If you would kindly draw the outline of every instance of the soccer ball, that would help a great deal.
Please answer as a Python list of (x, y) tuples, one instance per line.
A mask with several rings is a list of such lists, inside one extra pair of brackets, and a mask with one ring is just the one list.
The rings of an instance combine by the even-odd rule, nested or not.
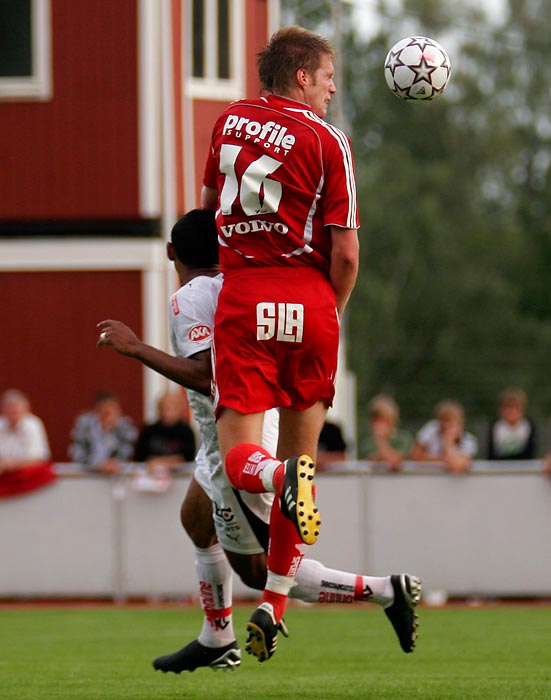
[(430, 100), (442, 93), (448, 83), (451, 72), (451, 66), (449, 58), (444, 48), (433, 39), (421, 36), (414, 36), (400, 40), (391, 48), (386, 57), (384, 67), (385, 78), (388, 85), (395, 95), (405, 100)]

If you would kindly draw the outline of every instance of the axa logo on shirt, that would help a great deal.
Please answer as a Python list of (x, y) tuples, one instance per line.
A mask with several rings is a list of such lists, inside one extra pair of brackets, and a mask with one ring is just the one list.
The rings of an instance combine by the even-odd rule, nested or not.
[(289, 133), (287, 128), (273, 121), (269, 121), (264, 123), (258, 122), (242, 116), (231, 114), (227, 118), (223, 128), (223, 135), (230, 135), (247, 140), (253, 140), (254, 143), (261, 143), (266, 149), (273, 149), (276, 153), (281, 150), (288, 151), (292, 148), (296, 141), (295, 135)]
[(189, 332), (188, 337), (190, 341), (199, 341), (204, 340), (210, 337), (212, 332), (210, 328), (206, 325), (197, 325), (192, 328)]

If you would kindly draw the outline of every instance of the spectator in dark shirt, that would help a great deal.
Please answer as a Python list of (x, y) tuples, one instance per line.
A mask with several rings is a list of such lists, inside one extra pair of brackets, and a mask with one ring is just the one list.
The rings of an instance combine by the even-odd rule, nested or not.
[(135, 461), (146, 463), (149, 473), (154, 473), (160, 469), (172, 469), (185, 462), (191, 461), (195, 458), (196, 446), (195, 434), (185, 418), (186, 405), (184, 397), (180, 391), (173, 391), (163, 394), (158, 400), (158, 420), (151, 424), (147, 424), (141, 429), (136, 446), (134, 457)]
[(341, 428), (336, 424), (329, 421), (325, 421), (319, 437), (318, 446), (317, 458), (316, 462), (319, 469), (323, 469), (329, 464), (346, 460), (346, 452), (347, 446), (342, 434)]
[(490, 428), (488, 454), (488, 460), (511, 460), (532, 459), (536, 457), (536, 427), (531, 418), (526, 415), (527, 399), (525, 392), (518, 388), (511, 388), (502, 392), (499, 397), (498, 408), (499, 417), (492, 422)]

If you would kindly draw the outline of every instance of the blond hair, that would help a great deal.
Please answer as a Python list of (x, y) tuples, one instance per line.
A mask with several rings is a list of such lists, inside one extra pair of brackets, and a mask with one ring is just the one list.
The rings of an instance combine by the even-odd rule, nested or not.
[(392, 421), (397, 422), (399, 418), (399, 407), (392, 397), (384, 394), (379, 394), (370, 401), (368, 405), (368, 414), (370, 421), (379, 418), (390, 418)]
[(520, 406), (523, 410), (527, 404), (527, 396), (525, 392), (521, 389), (516, 387), (510, 387), (501, 392), (498, 398), (499, 405), (508, 404), (512, 404)]
[(457, 401), (449, 399), (444, 399), (437, 404), (435, 408), (435, 415), (438, 420), (446, 420), (452, 418), (459, 418), (464, 421), (464, 407)]

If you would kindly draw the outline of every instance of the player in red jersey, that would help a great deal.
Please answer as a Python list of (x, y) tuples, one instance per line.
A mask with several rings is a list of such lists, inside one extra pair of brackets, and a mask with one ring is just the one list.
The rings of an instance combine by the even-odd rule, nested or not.
[[(358, 218), (353, 157), (348, 136), (324, 120), (334, 91), (334, 52), (328, 41), (297, 26), (278, 31), (257, 58), (263, 97), (234, 102), (223, 111), (215, 125), (205, 170), (202, 205), (216, 210), (223, 284), (216, 312), (213, 349), (215, 361), (214, 381), (219, 443), (229, 479), (236, 488), (252, 492), (276, 492), (271, 514), (267, 580), (262, 602), (248, 622), (247, 650), (263, 662), (275, 652), (278, 628), (303, 555), (301, 545), (316, 542), (321, 521), (314, 499), (314, 455), (327, 410), (333, 401), (339, 334), (339, 320), (355, 283), (359, 263)], [(412, 610), (418, 598), (418, 579), (400, 578), (400, 615), (405, 614), (407, 633), (413, 636), (416, 624)], [(274, 407), (280, 408), (280, 428), (277, 455), (271, 455), (260, 445), (264, 411)]]

